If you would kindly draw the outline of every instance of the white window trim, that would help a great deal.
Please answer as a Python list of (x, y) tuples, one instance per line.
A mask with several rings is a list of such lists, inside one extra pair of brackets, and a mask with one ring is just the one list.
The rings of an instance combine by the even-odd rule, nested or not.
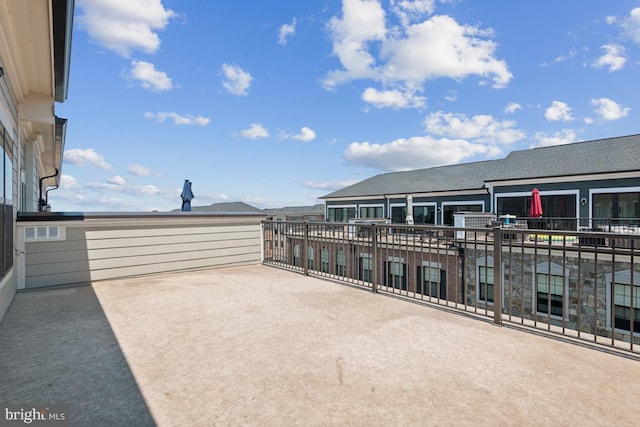
[(589, 224), (591, 228), (593, 218), (593, 211), (592, 206), (593, 200), (593, 196), (597, 194), (627, 193), (640, 192), (640, 187), (611, 187), (607, 188), (589, 189), (589, 198), (588, 202), (589, 212)]
[[(485, 301), (479, 299), (480, 293), (480, 267), (489, 267), (494, 268), (494, 278), (495, 276), (495, 265), (493, 256), (488, 256), (482, 257), (476, 259), (475, 283), (476, 291), (476, 302), (485, 304)], [(501, 296), (502, 294), (503, 308), (505, 305), (505, 285), (504, 287), (505, 279), (505, 264), (503, 260), (501, 271), (503, 272), (501, 284)], [(493, 306), (495, 302), (487, 301), (487, 306)], [(493, 285), (495, 289), (495, 282)]]
[[(23, 230), (23, 235), (25, 243), (29, 242), (48, 241), (61, 241), (66, 240), (66, 227), (58, 225), (35, 225), (33, 226), (25, 226)], [(41, 237), (38, 237), (38, 228), (45, 228), (45, 236)], [(51, 237), (51, 229), (57, 229), (57, 236)], [(28, 237), (28, 231), (26, 231), (30, 229), (34, 231), (34, 237)]]
[[(569, 280), (570, 268), (564, 268), (560, 265), (556, 263), (551, 262), (551, 268), (548, 267), (549, 262), (543, 262), (532, 265), (531, 269), (532, 275), (532, 312), (541, 317), (548, 317), (552, 319), (569, 321)], [(537, 311), (537, 295), (538, 291), (537, 286), (537, 274), (549, 274), (552, 276), (558, 276), (563, 277), (563, 316), (559, 316), (548, 313), (540, 312)]]
[[(469, 201), (455, 201), (441, 202), (440, 225), (444, 225), (444, 211), (446, 206), (457, 205), (477, 205), (481, 206), (481, 212), (485, 213), (485, 202), (480, 200), (473, 200)], [(438, 213), (438, 209), (436, 207), (436, 213)]]
[(356, 204), (351, 204), (353, 205), (327, 205), (326, 207), (325, 218), (329, 219), (329, 209), (339, 209), (346, 208), (346, 209), (350, 208), (354, 208), (356, 212), (356, 218), (358, 215), (358, 208)]
[[(377, 208), (381, 208), (382, 210), (382, 218), (385, 218), (384, 205), (384, 203), (381, 203), (377, 204), (361, 204), (357, 205), (356, 210), (356, 216), (359, 220), (361, 218), (360, 211), (361, 208), (372, 208), (370, 207)], [(368, 218), (366, 219), (370, 219), (372, 218)]]
[[(580, 193), (579, 189), (570, 189), (566, 190), (562, 190), (540, 191), (540, 196), (563, 195), (574, 195), (576, 202), (576, 213), (579, 218), (580, 210)], [(494, 198), (493, 204), (495, 213), (497, 213), (498, 198), (518, 197), (522, 197), (531, 196), (531, 192), (509, 192), (507, 193), (495, 193)]]
[[(613, 273), (605, 274), (606, 292), (606, 330), (611, 331), (612, 329), (616, 332), (623, 334), (630, 335), (630, 331), (622, 329), (614, 328), (612, 324), (613, 314), (611, 311), (612, 299), (611, 293), (613, 281)], [(615, 278), (615, 284), (618, 284), (631, 286), (631, 270), (626, 270), (616, 271)], [(633, 285), (636, 289), (636, 291), (640, 292), (640, 273), (634, 271), (633, 280)], [(640, 331), (634, 331), (634, 336), (640, 336)]]

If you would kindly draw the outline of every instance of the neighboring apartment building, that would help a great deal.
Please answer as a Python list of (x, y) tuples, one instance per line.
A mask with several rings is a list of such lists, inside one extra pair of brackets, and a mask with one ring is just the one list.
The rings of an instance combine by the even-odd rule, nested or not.
[[(380, 174), (322, 197), (326, 204), (327, 221), (345, 221), (355, 218), (389, 218), (394, 223), (405, 223), (408, 195), (413, 199), (413, 221), (417, 224), (454, 225), (453, 214), (458, 211), (475, 212), (490, 212), (497, 215), (510, 214), (520, 217), (529, 217), (529, 204), (532, 188), (539, 188), (545, 217), (580, 219), (579, 224), (588, 224), (591, 218), (640, 219), (640, 134), (577, 143), (515, 151), (503, 159), (476, 162), (409, 171)], [(559, 228), (577, 229), (576, 221), (558, 221)]]
[(55, 116), (55, 103), (66, 100), (68, 87), (73, 19), (74, 0), (0, 0), (0, 135), (2, 147), (2, 188), (0, 218), (2, 233), (0, 280), (0, 319), (16, 293), (16, 254), (14, 248), (17, 212), (31, 212), (45, 209), (47, 189), (56, 188), (59, 184), (65, 138), (66, 120)]

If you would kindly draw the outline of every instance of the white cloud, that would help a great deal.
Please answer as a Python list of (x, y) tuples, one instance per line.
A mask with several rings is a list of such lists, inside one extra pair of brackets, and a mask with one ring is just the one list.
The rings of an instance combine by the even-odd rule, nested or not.
[(352, 163), (374, 168), (384, 171), (394, 171), (433, 167), (434, 166), (457, 163), (467, 158), (480, 154), (496, 155), (500, 152), (493, 147), (479, 143), (473, 143), (460, 139), (453, 140), (444, 138), (436, 139), (429, 136), (398, 139), (384, 144), (364, 142), (355, 142), (349, 145), (345, 152), (345, 159)]
[(358, 180), (347, 180), (343, 181), (325, 182), (309, 181), (305, 181), (303, 184), (305, 187), (316, 190), (331, 191), (337, 190), (354, 184), (360, 181)]
[(294, 18), (291, 24), (284, 24), (279, 28), (278, 35), (278, 43), (282, 45), (286, 45), (289, 38), (295, 34), (297, 22), (295, 18)]
[(378, 73), (371, 68), (375, 65), (375, 60), (368, 50), (369, 44), (375, 41), (383, 41), (386, 35), (385, 18), (385, 13), (379, 2), (368, 0), (344, 0), (342, 6), (343, 18), (332, 17), (328, 24), (333, 42), (333, 52), (339, 59), (345, 70), (338, 70), (330, 72), (324, 82), (325, 86), (329, 88), (353, 79), (364, 78), (375, 78)]
[(624, 107), (612, 100), (607, 98), (600, 98), (598, 99), (592, 99), (590, 103), (594, 108), (594, 111), (602, 120), (609, 121), (617, 120), (624, 117), (628, 115), (630, 108), (628, 107)]
[(520, 104), (512, 102), (510, 102), (504, 110), (506, 114), (512, 114), (522, 109), (522, 106)]
[(369, 87), (362, 93), (362, 99), (366, 102), (373, 105), (378, 108), (391, 108), (395, 109), (410, 108), (420, 108), (426, 106), (426, 98), (424, 97), (415, 95), (415, 93), (406, 91), (402, 92), (398, 90), (386, 90), (380, 91), (374, 88)]
[(136, 176), (144, 176), (159, 175), (155, 173), (150, 169), (144, 166), (137, 164), (133, 164), (128, 167), (128, 172), (133, 175)]
[(264, 138), (269, 137), (269, 133), (266, 128), (265, 128), (260, 124), (256, 123), (252, 123), (248, 129), (241, 130), (241, 135), (247, 138), (253, 139)]
[(628, 17), (625, 18), (621, 24), (625, 34), (635, 42), (640, 44), (640, 6), (631, 10)]
[(113, 184), (118, 186), (122, 186), (126, 184), (126, 183), (125, 179), (121, 176), (120, 175), (116, 175), (106, 180), (108, 183)]
[(526, 137), (525, 133), (515, 128), (516, 122), (512, 121), (498, 121), (489, 115), (477, 115), (470, 118), (462, 114), (448, 113), (438, 111), (426, 117), (425, 122), (425, 128), (427, 132), (451, 138), (459, 138), (476, 140), (476, 142), (488, 142), (494, 144), (510, 144)]
[(550, 146), (566, 144), (576, 142), (576, 134), (573, 130), (569, 129), (564, 129), (561, 131), (550, 134), (542, 132), (537, 132), (534, 137), (538, 141), (529, 147), (531, 148)]
[(624, 47), (619, 45), (613, 44), (607, 44), (609, 45), (604, 45), (600, 48), (605, 51), (605, 54), (600, 57), (597, 61), (592, 64), (593, 67), (598, 68), (608, 67), (608, 71), (611, 72), (619, 70), (624, 66), (627, 60)]
[(86, 31), (94, 42), (122, 56), (128, 57), (132, 51), (137, 50), (148, 54), (155, 53), (160, 45), (160, 39), (157, 33), (166, 27), (170, 19), (176, 15), (173, 11), (164, 7), (161, 0), (78, 0), (77, 5), (84, 12), (75, 16), (79, 26)]
[(435, 9), (435, 0), (390, 0), (393, 13), (397, 15), (403, 26), (407, 26), (425, 16), (433, 13)]
[(140, 186), (127, 186), (122, 189), (123, 193), (129, 194), (137, 196), (150, 196), (161, 195), (165, 190), (162, 189), (154, 185), (142, 185)]
[[(496, 43), (488, 39), (492, 31), (458, 23), (451, 16), (437, 15), (417, 24), (408, 24), (400, 30), (388, 31), (386, 26), (385, 11), (378, 0), (343, 0), (342, 18), (333, 17), (327, 26), (333, 42), (333, 54), (339, 58), (343, 68), (329, 72), (323, 83), (329, 89), (354, 79), (371, 79), (408, 88), (416, 88), (428, 80), (443, 78), (461, 79), (473, 75), (493, 80), (493, 87), (505, 87), (512, 78), (505, 61), (495, 58)], [(415, 10), (418, 15), (429, 10), (426, 2), (411, 2), (416, 9), (404, 7), (404, 11)], [(395, 2), (395, 11), (402, 3), (409, 6), (409, 2)]]
[(545, 118), (550, 121), (569, 121), (573, 120), (571, 113), (571, 108), (566, 103), (559, 101), (553, 101), (551, 106), (546, 109), (545, 114)]
[(239, 67), (227, 64), (223, 64), (222, 69), (225, 80), (223, 82), (223, 87), (232, 94), (240, 96), (244, 96), (248, 94), (248, 89), (250, 88), (253, 78), (250, 74)]
[(94, 149), (72, 149), (64, 152), (64, 157), (63, 155), (64, 162), (78, 166), (94, 166), (107, 171), (113, 167), (106, 161), (102, 155), (96, 153)]
[(80, 188), (80, 186), (77, 180), (72, 176), (63, 174), (61, 177), (60, 184), (60, 188), (64, 190), (71, 190)]
[(610, 25), (615, 24), (617, 22), (617, 18), (614, 16), (608, 16), (605, 18), (605, 22)]
[(131, 70), (129, 77), (133, 79), (138, 80), (143, 88), (152, 90), (157, 92), (169, 90), (173, 89), (172, 80), (168, 77), (166, 73), (156, 70), (154, 64), (143, 61), (131, 61)]
[(210, 119), (206, 117), (202, 116), (193, 116), (189, 115), (185, 116), (180, 115), (174, 112), (160, 112), (156, 113), (150, 112), (145, 112), (144, 114), (145, 118), (156, 120), (158, 122), (164, 122), (167, 120), (171, 120), (177, 125), (190, 125), (205, 126), (210, 123)]
[(316, 133), (311, 129), (307, 127), (302, 127), (300, 133), (296, 135), (291, 136), (291, 139), (298, 140), (304, 142), (309, 142), (315, 139), (316, 137)]

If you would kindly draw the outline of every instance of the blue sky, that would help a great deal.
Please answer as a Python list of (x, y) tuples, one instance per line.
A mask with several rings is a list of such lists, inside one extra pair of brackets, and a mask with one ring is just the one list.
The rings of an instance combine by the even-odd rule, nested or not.
[(166, 211), (179, 208), (183, 179), (192, 180), (195, 207), (221, 202), (243, 201), (260, 208), (315, 204), (320, 196), (380, 173), (504, 157), (513, 150), (639, 133), (640, 1), (566, 0), (509, 1), (452, 0), (202, 1), (154, 0), (76, 0), (68, 101), (56, 105), (56, 115), (68, 119), (61, 187), (48, 195), (54, 211)]

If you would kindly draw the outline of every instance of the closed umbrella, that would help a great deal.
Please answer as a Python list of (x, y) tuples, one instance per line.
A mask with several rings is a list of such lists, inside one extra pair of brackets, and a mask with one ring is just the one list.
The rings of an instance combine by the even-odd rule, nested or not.
[(182, 201), (182, 205), (181, 210), (184, 212), (191, 211), (191, 201), (194, 197), (191, 187), (191, 183), (189, 180), (185, 180), (182, 191), (181, 195)]
[(543, 214), (542, 206), (539, 189), (533, 188), (531, 198), (530, 211), (529, 215), (533, 218), (540, 218)]

